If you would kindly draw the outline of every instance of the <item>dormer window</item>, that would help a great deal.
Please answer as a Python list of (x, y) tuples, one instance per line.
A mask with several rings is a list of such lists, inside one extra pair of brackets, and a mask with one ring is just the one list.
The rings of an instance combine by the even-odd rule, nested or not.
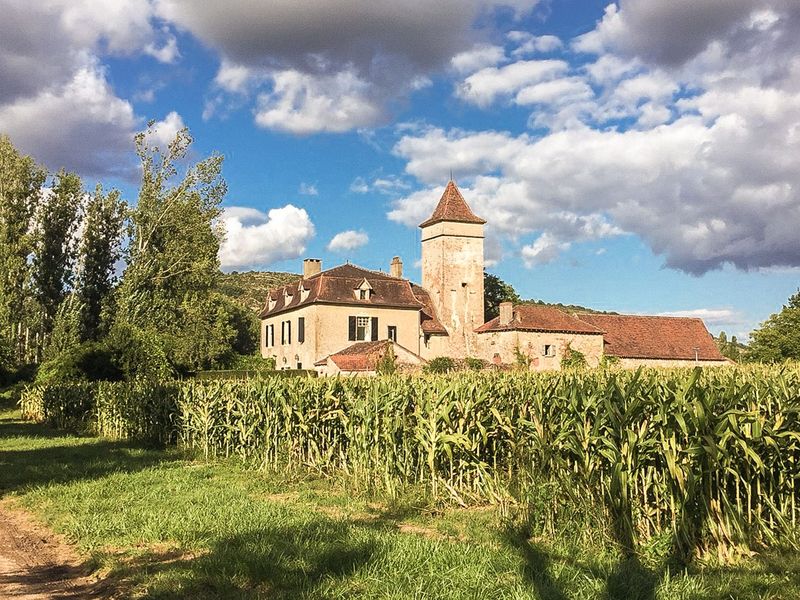
[(298, 285), (298, 291), (300, 295), (300, 302), (303, 302), (308, 296), (310, 292), (310, 290), (305, 288), (302, 282), (301, 281)]
[(272, 311), (276, 304), (276, 299), (271, 296), (268, 299), (268, 311)]
[(290, 289), (285, 289), (284, 292), (284, 305), (288, 305), (291, 301), (292, 297), (292, 293), (288, 290)]
[(356, 299), (366, 301), (370, 300), (373, 292), (372, 288), (368, 281), (365, 278), (360, 285), (354, 291)]

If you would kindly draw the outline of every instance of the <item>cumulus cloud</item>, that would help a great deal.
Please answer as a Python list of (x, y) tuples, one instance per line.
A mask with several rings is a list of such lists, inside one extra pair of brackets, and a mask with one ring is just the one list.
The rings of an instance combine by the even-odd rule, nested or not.
[(381, 115), (381, 107), (371, 95), (370, 86), (351, 71), (344, 71), (328, 76), (313, 76), (294, 70), (272, 73), (273, 89), (259, 95), (255, 115), (255, 123), (262, 127), (303, 135), (320, 132), (342, 132), (376, 123)]
[(52, 169), (64, 167), (84, 173), (126, 175), (131, 165), (129, 155), (133, 145), (133, 133), (138, 123), (130, 103), (115, 96), (101, 68), (93, 66), (78, 70), (64, 86), (45, 90), (31, 98), (21, 99), (0, 106), (0, 130), (9, 135), (16, 145), (26, 153), (31, 153)]
[(161, 62), (174, 62), (179, 56), (176, 37), (166, 24), (156, 25), (150, 0), (53, 0), (32, 3), (19, 0), (3, 0), (0, 24), (0, 130), (10, 135), (16, 145), (53, 168), (65, 167), (89, 175), (119, 175), (124, 177), (132, 174), (130, 155), (135, 130), (143, 126), (143, 121), (135, 115), (129, 102), (117, 96), (109, 83), (101, 58), (107, 56), (149, 55)]
[(468, 63), (486, 65), (494, 50), (484, 51), (483, 57), (463, 55), (474, 47), (476, 20), (500, 7), (511, 8), (520, 16), (535, 6), (538, 0), (411, 0), (407, 2), (345, 0), (333, 3), (326, 0), (311, 0), (301, 3), (290, 0), (278, 0), (260, 4), (244, 0), (198, 3), (191, 0), (156, 0), (156, 10), (160, 17), (191, 33), (220, 54), (221, 65), (216, 81), (220, 90), (238, 94), (257, 91), (256, 123), (262, 127), (302, 134), (320, 131), (339, 132), (377, 124), (387, 119), (388, 107), (404, 99), (415, 90), (430, 84), (429, 75), (447, 66), (458, 55), (462, 55), (453, 66), (466, 68)]
[(184, 129), (185, 125), (180, 114), (172, 110), (163, 120), (156, 123), (148, 130), (148, 141), (153, 145), (157, 146), (163, 150), (173, 141), (180, 130)]
[(568, 64), (561, 60), (548, 59), (540, 60), (519, 61), (502, 67), (487, 67), (467, 77), (456, 89), (456, 95), (466, 101), (481, 107), (486, 107), (493, 103), (496, 99), (511, 95), (524, 87), (553, 78), (568, 70)]
[(307, 244), (315, 235), (315, 228), (307, 212), (303, 209), (288, 204), (280, 208), (269, 209), (268, 214), (254, 208), (242, 207), (225, 207), (221, 219), (226, 229), (226, 236), (220, 248), (219, 257), (223, 269), (230, 269), (240, 267), (265, 267), (282, 260), (297, 258), (304, 253)]
[(362, 231), (348, 230), (336, 234), (327, 245), (327, 250), (335, 252), (340, 252), (352, 250), (364, 246), (370, 241), (367, 233)]
[[(623, 232), (638, 234), (671, 267), (698, 274), (729, 263), (741, 269), (800, 264), (800, 238), (795, 233), (800, 225), (800, 173), (794, 160), (800, 147), (800, 96), (754, 92), (706, 99), (708, 106), (697, 100), (695, 106), (703, 115), (685, 115), (671, 123), (646, 130), (596, 130), (585, 128), (557, 131), (540, 138), (496, 132), (446, 132), (437, 128), (402, 138), (394, 148), (397, 155), (407, 160), (407, 171), (424, 183), (437, 184), (396, 201), (388, 217), (414, 227), (431, 211), (441, 191), (441, 174), (451, 165), (474, 183), (463, 190), (477, 214), (486, 216), (494, 228), (512, 238), (537, 233), (550, 235), (527, 251), (528, 262), (564, 248), (558, 244), (585, 239), (598, 239)], [(761, 108), (772, 104), (782, 108), (770, 114)], [(575, 157), (575, 148), (581, 149), (580, 161)]]
[(456, 55), (451, 59), (451, 64), (454, 70), (460, 73), (472, 73), (486, 67), (497, 65), (505, 59), (505, 49), (501, 46), (486, 44), (480, 44), (475, 46), (471, 49)]
[(513, 50), (512, 55), (517, 57), (539, 53), (548, 53), (560, 50), (563, 46), (561, 39), (553, 35), (547, 35), (537, 36), (525, 31), (512, 31), (507, 34), (507, 38), (518, 46)]

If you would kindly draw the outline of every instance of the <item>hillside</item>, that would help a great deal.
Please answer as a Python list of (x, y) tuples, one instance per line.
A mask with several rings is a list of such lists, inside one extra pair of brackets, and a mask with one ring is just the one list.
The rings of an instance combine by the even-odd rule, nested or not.
[(219, 291), (241, 305), (255, 312), (259, 312), (263, 308), (268, 291), (272, 289), (300, 279), (300, 274), (282, 272), (256, 271), (235, 272), (221, 274), (220, 278)]
[(530, 299), (521, 301), (520, 304), (533, 304), (554, 307), (570, 313), (578, 313), (582, 312), (586, 313), (603, 314), (620, 314), (614, 311), (605, 311), (597, 310), (580, 305), (556, 303), (550, 303), (539, 300)]

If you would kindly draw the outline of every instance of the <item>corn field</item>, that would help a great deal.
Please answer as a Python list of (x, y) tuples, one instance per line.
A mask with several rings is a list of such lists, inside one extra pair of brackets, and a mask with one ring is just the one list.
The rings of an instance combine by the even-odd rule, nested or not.
[(86, 425), (102, 436), (175, 442), (209, 457), (236, 456), (257, 467), (276, 470), (299, 469), (346, 477), (356, 487), (390, 495), (407, 486), (423, 487), (433, 498), (445, 498), (463, 505), (520, 500), (534, 486), (553, 481), (574, 496), (590, 498), (603, 506), (621, 547), (633, 551), (640, 542), (670, 531), (678, 554), (689, 555), (700, 536), (717, 544), (779, 543), (795, 537), (800, 507), (800, 366), (711, 369), (564, 372), (560, 373), (467, 373), (454, 376), (401, 376), (347, 379), (266, 378), (243, 381), (200, 381), (160, 383), (104, 383), (29, 389), (21, 399), (24, 416), (58, 426)]

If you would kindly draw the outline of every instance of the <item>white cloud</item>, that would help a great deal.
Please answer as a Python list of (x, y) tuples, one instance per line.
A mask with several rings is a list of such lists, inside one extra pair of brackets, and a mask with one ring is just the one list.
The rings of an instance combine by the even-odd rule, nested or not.
[(351, 71), (345, 71), (324, 77), (308, 75), (295, 70), (272, 73), (273, 87), (271, 92), (259, 94), (255, 117), (256, 124), (262, 127), (303, 135), (319, 132), (342, 132), (376, 123), (381, 115), (381, 106), (371, 98), (368, 84)]
[(699, 308), (701, 309), (684, 310), (656, 313), (660, 316), (668, 316), (698, 318), (703, 320), (707, 326), (719, 327), (720, 326), (735, 326), (744, 324), (742, 316), (735, 310), (728, 308)]
[(561, 49), (563, 46), (561, 39), (553, 35), (548, 35), (536, 36), (528, 32), (520, 31), (512, 31), (507, 34), (507, 38), (511, 41), (518, 44), (512, 53), (512, 56), (517, 57), (539, 53), (549, 53)]
[(483, 68), (496, 65), (503, 61), (505, 57), (505, 53), (503, 47), (489, 44), (480, 44), (467, 51), (455, 55), (451, 60), (451, 64), (454, 70), (459, 73), (473, 73)]
[(298, 192), (300, 195), (317, 196), (319, 195), (319, 191), (315, 185), (306, 183), (307, 182), (301, 182)]
[(545, 232), (538, 237), (533, 243), (522, 247), (521, 252), (522, 259), (527, 267), (530, 268), (537, 265), (546, 264), (556, 259), (560, 253), (570, 248), (570, 243), (566, 242), (560, 241), (549, 233)]
[(351, 192), (362, 194), (373, 192), (391, 196), (397, 195), (411, 188), (410, 184), (400, 177), (391, 175), (373, 177), (371, 181), (367, 181), (364, 177), (359, 176), (354, 179), (349, 188)]
[(594, 130), (587, 127), (556, 131), (540, 138), (497, 132), (468, 132), (431, 129), (406, 135), (397, 142), (395, 153), (407, 161), (406, 171), (424, 183), (436, 184), (394, 202), (389, 218), (414, 227), (429, 214), (441, 192), (442, 175), (451, 164), (471, 185), (461, 186), (470, 205), (502, 234), (513, 238), (537, 232), (550, 235), (527, 250), (528, 261), (551, 255), (562, 243), (606, 237), (624, 232), (638, 234), (656, 254), (663, 255), (668, 266), (699, 274), (729, 263), (741, 269), (800, 265), (800, 173), (795, 158), (800, 151), (800, 137), (790, 125), (800, 123), (800, 94), (761, 90), (698, 97), (693, 103), (701, 115), (683, 115), (670, 123), (645, 130)]
[(182, 117), (176, 112), (172, 110), (163, 120), (156, 123), (148, 130), (148, 142), (158, 147), (164, 151), (175, 138), (178, 132), (185, 127)]
[(368, 234), (362, 231), (348, 230), (336, 234), (330, 241), (326, 248), (330, 251), (339, 252), (352, 250), (366, 245), (369, 241)]
[(511, 95), (524, 87), (553, 78), (567, 71), (569, 66), (565, 61), (548, 59), (540, 60), (519, 61), (502, 67), (488, 67), (480, 70), (466, 78), (456, 89), (456, 95), (463, 100), (481, 107), (486, 107), (493, 103), (496, 99)]
[(370, 189), (369, 185), (363, 177), (358, 176), (354, 179), (349, 188), (351, 192), (357, 193), (361, 194), (368, 193)]
[(279, 208), (270, 209), (266, 214), (259, 210), (245, 207), (226, 207), (223, 211), (222, 219), (226, 230), (226, 237), (220, 248), (219, 254), (221, 265), (224, 269), (240, 267), (265, 267), (281, 260), (296, 258), (304, 253), (307, 244), (315, 234), (314, 226), (305, 210), (289, 204)]

